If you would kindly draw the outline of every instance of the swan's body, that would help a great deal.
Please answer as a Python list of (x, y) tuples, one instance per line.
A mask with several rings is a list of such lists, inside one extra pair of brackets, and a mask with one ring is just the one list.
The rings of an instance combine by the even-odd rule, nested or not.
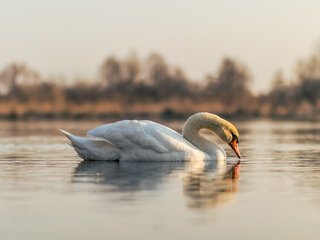
[(222, 140), (229, 141), (228, 137), (233, 141), (231, 131), (230, 136), (225, 136), (225, 130), (230, 128), (238, 134), (234, 126), (228, 122), (215, 115), (207, 113), (197, 113), (188, 119), (184, 126), (182, 135), (175, 131), (163, 125), (150, 121), (125, 120), (114, 123), (103, 125), (88, 132), (88, 137), (81, 137), (75, 136), (65, 131), (61, 130), (70, 140), (73, 147), (80, 157), (86, 160), (108, 160), (131, 161), (179, 161), (202, 160), (223, 160), (227, 157), (225, 151), (218, 145), (206, 139), (199, 134), (199, 129), (206, 128), (215, 132)]

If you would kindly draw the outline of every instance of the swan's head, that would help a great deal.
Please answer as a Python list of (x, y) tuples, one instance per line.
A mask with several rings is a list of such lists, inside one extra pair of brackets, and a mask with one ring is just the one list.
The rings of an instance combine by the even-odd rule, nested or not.
[(239, 139), (239, 133), (236, 127), (231, 123), (226, 120), (221, 118), (218, 116), (214, 114), (206, 113), (200, 113), (202, 118), (206, 120), (204, 121), (209, 125), (208, 128), (215, 132), (221, 139), (223, 141), (229, 144), (239, 158), (241, 157), (241, 155), (238, 147)]
[(217, 135), (225, 142), (229, 144), (230, 146), (234, 151), (238, 157), (239, 158), (241, 158), (241, 155), (238, 147), (239, 139), (239, 133), (237, 129), (234, 125), (227, 121), (221, 118), (220, 119), (219, 123), (218, 131), (216, 131)]
[(239, 139), (239, 135), (238, 131), (235, 126), (231, 123), (221, 118), (217, 115), (205, 112), (201, 112), (193, 115), (189, 117), (184, 126), (182, 133), (184, 137), (199, 148), (202, 149), (201, 144), (197, 143), (197, 141), (194, 136), (203, 128), (208, 129), (212, 131), (223, 141), (230, 145), (230, 146), (234, 151), (239, 158), (242, 157), (238, 148)]

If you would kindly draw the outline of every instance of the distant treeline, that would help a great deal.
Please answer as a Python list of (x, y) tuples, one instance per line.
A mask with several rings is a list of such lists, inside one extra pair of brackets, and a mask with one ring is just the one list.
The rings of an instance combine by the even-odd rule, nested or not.
[(297, 64), (294, 79), (284, 79), (281, 72), (276, 73), (273, 82), (273, 86), (267, 94), (254, 95), (250, 90), (249, 85), (251, 78), (248, 68), (232, 58), (224, 58), (217, 70), (198, 82), (192, 81), (185, 75), (182, 69), (170, 66), (160, 54), (151, 54), (143, 61), (133, 54), (124, 59), (109, 57), (102, 62), (97, 79), (76, 79), (70, 84), (66, 84), (64, 77), (56, 77), (44, 78), (35, 70), (31, 69), (25, 64), (15, 63), (9, 64), (0, 70), (0, 118), (15, 119), (46, 118), (99, 118), (114, 117), (118, 118), (127, 117), (158, 117), (171, 118), (184, 117), (194, 112), (207, 111), (230, 117), (266, 117), (312, 119), (320, 118), (320, 52), (312, 54), (308, 59), (300, 60)]

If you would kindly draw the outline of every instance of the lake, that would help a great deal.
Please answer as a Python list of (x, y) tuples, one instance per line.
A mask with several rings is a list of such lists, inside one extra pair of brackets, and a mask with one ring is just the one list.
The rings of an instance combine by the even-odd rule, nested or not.
[[(281, 239), (320, 239), (320, 123), (312, 122), (294, 122), (261, 120), (234, 122), (240, 133), (240, 150), (243, 157), (240, 164), (228, 145), (221, 143), (228, 153), (227, 164), (212, 162), (175, 163), (171, 162), (154, 163), (146, 162), (82, 162), (68, 144), (67, 139), (58, 132), (58, 127), (83, 136), (86, 131), (101, 124), (100, 122), (0, 122), (0, 239), (13, 240), (28, 239), (32, 240), (45, 239), (138, 239), (142, 240), (163, 239)], [(171, 122), (167, 125), (179, 130), (183, 123)]]

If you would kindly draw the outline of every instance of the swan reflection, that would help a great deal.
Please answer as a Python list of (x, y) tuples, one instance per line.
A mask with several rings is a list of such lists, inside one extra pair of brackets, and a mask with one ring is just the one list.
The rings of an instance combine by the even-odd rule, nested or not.
[(174, 172), (179, 172), (179, 170), (183, 170), (185, 166), (185, 162), (132, 162), (126, 161), (122, 162), (102, 161), (83, 161), (77, 166), (75, 170), (73, 182), (89, 182), (103, 185), (107, 185), (113, 188), (114, 191), (124, 192), (127, 191), (154, 190), (165, 180), (167, 176)]
[(188, 206), (192, 208), (207, 208), (214, 207), (221, 204), (228, 202), (232, 200), (234, 195), (237, 191), (237, 180), (240, 175), (240, 160), (236, 163), (230, 164), (227, 165), (217, 166), (215, 162), (199, 163), (197, 167), (192, 167), (187, 170), (184, 179), (184, 193), (188, 198)]
[(187, 206), (194, 208), (213, 207), (230, 199), (237, 190), (237, 184), (236, 179), (238, 178), (240, 166), (239, 162), (231, 165), (226, 165), (225, 161), (221, 162), (217, 161), (203, 162), (205, 161), (185, 162), (120, 162), (98, 161), (83, 161), (76, 167), (72, 181), (75, 183), (93, 183), (100, 186), (104, 186), (114, 192), (126, 192), (151, 191), (155, 190), (165, 182), (170, 177), (175, 177), (183, 180), (183, 192), (187, 199)]

